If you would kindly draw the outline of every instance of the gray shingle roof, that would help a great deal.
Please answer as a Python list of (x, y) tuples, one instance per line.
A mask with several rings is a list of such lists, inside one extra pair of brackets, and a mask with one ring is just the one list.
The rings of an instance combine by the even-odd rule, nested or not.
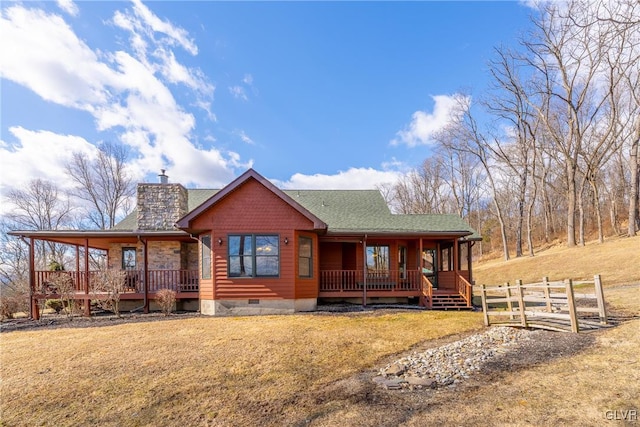
[[(462, 219), (456, 215), (424, 214), (392, 214), (380, 192), (376, 190), (283, 190), (284, 193), (327, 224), (329, 233), (446, 233), (463, 234), (472, 233), (468, 238), (480, 238), (479, 234), (474, 230)], [(213, 189), (188, 189), (188, 208), (190, 212), (214, 195), (220, 190)], [(137, 213), (135, 210), (113, 228), (116, 230), (137, 230)]]

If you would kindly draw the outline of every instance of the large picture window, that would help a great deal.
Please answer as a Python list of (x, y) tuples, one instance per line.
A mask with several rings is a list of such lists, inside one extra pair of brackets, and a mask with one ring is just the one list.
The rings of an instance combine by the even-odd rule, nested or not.
[(298, 258), (298, 273), (299, 277), (304, 278), (309, 278), (313, 276), (313, 269), (312, 246), (313, 242), (311, 238), (305, 237), (299, 237)]
[(211, 279), (211, 235), (206, 235), (201, 237), (201, 277), (204, 279)]
[(261, 235), (245, 234), (243, 235), (229, 235), (228, 242), (228, 273), (229, 277), (277, 277), (279, 274), (279, 235)]

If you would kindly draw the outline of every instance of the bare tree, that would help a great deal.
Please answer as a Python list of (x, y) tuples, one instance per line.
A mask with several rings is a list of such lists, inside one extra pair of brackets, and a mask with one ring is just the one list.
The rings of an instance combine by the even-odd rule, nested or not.
[(77, 196), (88, 204), (87, 208), (88, 218), (92, 225), (100, 229), (112, 228), (120, 217), (124, 216), (130, 209), (130, 201), (134, 194), (135, 187), (126, 164), (128, 153), (124, 145), (117, 145), (106, 141), (98, 147), (98, 152), (95, 159), (90, 159), (88, 155), (80, 152), (74, 153), (72, 159), (66, 168), (69, 175), (75, 182), (77, 186)]
[[(60, 191), (53, 183), (39, 179), (30, 182), (25, 189), (8, 191), (7, 200), (13, 207), (6, 216), (14, 229), (33, 230), (59, 230), (70, 224), (73, 218), (72, 211), (68, 196)], [(63, 245), (52, 242), (40, 241), (36, 248), (35, 260), (41, 264), (37, 267), (44, 269), (48, 263), (54, 261), (63, 265), (66, 250)]]
[(475, 157), (482, 166), (491, 191), (494, 210), (499, 223), (502, 241), (503, 252), (505, 260), (510, 260), (506, 220), (503, 206), (498, 200), (499, 186), (495, 176), (498, 171), (494, 168), (495, 162), (487, 134), (481, 130), (477, 121), (471, 110), (470, 97), (459, 97), (457, 109), (454, 119), (436, 138), (440, 144), (454, 150), (466, 153)]

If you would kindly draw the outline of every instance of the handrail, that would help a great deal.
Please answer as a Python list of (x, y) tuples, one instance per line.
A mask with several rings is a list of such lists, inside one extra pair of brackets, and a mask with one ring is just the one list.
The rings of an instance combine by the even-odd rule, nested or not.
[(432, 308), (433, 300), (433, 285), (426, 275), (422, 275), (422, 297), (426, 300), (426, 304), (424, 304), (427, 308), (431, 309)]
[(467, 304), (467, 307), (471, 307), (472, 303), (472, 285), (468, 280), (458, 273), (456, 275), (456, 289), (459, 294), (464, 298)]

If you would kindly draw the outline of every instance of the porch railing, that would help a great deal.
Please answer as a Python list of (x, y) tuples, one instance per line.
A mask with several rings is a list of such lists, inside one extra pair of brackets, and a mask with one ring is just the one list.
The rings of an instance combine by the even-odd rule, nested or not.
[(457, 292), (464, 298), (466, 302), (468, 307), (471, 307), (472, 303), (472, 286), (469, 281), (459, 274), (456, 274), (455, 284)]
[[(149, 280), (148, 292), (154, 293), (161, 289), (169, 289), (179, 292), (198, 292), (199, 288), (199, 272), (196, 270), (148, 270)], [(37, 293), (48, 294), (57, 294), (59, 290), (57, 285), (66, 279), (70, 280), (75, 292), (85, 292), (85, 278), (87, 273), (83, 271), (35, 271), (35, 289)], [(144, 293), (144, 270), (127, 270), (124, 278), (123, 289), (124, 293)], [(89, 283), (91, 283), (98, 271), (89, 271)]]
[(322, 270), (320, 273), (320, 292), (362, 292), (366, 283), (366, 289), (372, 291), (413, 291), (420, 292), (422, 288), (421, 273), (417, 270), (402, 271), (398, 270), (373, 271), (367, 272), (365, 282), (365, 273), (361, 270)]
[(431, 281), (427, 277), (423, 275), (422, 280), (422, 302), (421, 300), (422, 305), (430, 309), (433, 305), (433, 285)]

